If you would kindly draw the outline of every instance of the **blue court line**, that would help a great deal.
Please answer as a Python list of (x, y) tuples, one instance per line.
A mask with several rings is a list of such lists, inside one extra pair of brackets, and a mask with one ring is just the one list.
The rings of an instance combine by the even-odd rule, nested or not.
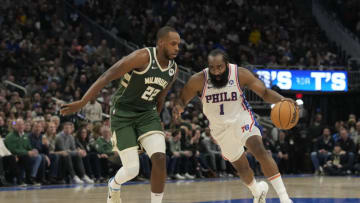
[[(293, 202), (296, 203), (360, 203), (360, 199), (356, 198), (292, 198)], [(198, 203), (252, 203), (253, 201), (253, 199), (234, 199), (232, 200), (213, 201), (197, 202)], [(278, 198), (267, 198), (266, 201), (268, 203), (278, 203), (280, 202)]]
[[(21, 187), (17, 186), (13, 187), (0, 187), (0, 192), (7, 191), (11, 191), (32, 190), (36, 190), (57, 189), (75, 188), (88, 187), (103, 187), (107, 186), (107, 183), (102, 183), (100, 184), (76, 184), (56, 185), (34, 186)], [(232, 178), (206, 178), (202, 179), (186, 180), (167, 180), (166, 183), (172, 183), (191, 182), (212, 182), (227, 181), (240, 180), (240, 178), (236, 177)], [(292, 178), (311, 177), (316, 177), (312, 174), (301, 174), (299, 175), (283, 175), (282, 178)], [(148, 181), (134, 181), (125, 183), (124, 185), (136, 185), (143, 184), (147, 184), (151, 183), (147, 180)], [(350, 176), (353, 178), (360, 178), (360, 176)], [(264, 177), (258, 176), (255, 178), (259, 178), (261, 179), (266, 177)]]

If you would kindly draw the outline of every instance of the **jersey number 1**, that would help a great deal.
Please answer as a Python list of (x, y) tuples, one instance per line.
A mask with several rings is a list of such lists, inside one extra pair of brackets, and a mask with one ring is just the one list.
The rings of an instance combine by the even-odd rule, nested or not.
[(142, 95), (141, 98), (147, 101), (153, 101), (154, 97), (156, 97), (156, 95), (161, 91), (158, 89), (154, 88), (150, 86), (149, 85)]
[(224, 115), (224, 104), (220, 104), (220, 115)]

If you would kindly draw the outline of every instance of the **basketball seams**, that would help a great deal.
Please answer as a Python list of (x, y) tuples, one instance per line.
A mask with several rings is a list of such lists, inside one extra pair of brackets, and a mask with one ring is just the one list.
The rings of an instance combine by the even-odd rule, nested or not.
[[(282, 101), (277, 103), (276, 103), (272, 110), (271, 111), (271, 119), (273, 123), (276, 127), (280, 129), (287, 130), (293, 128), (298, 123), (299, 119), (299, 109), (296, 105), (289, 101)], [(287, 103), (287, 106), (286, 104), (282, 105), (283, 103)]]
[(290, 113), (289, 117), (288, 126), (287, 124), (286, 129), (288, 129), (291, 123), (292, 117), (292, 111), (290, 110), (292, 110), (290, 102), (286, 101), (288, 103), (289, 109), (289, 115)]
[(281, 116), (281, 107), (282, 103), (281, 101), (278, 109), (279, 123), (281, 128), (284, 128), (282, 127)]

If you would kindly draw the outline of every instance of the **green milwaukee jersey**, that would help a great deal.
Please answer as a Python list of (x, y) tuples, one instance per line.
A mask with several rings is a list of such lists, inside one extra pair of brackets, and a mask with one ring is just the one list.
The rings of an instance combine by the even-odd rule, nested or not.
[[(145, 49), (149, 52), (150, 57), (149, 64), (146, 69), (140, 72), (135, 70), (125, 74), (120, 80), (119, 88), (118, 89), (113, 96), (112, 101), (113, 106), (112, 111), (121, 110), (134, 111), (139, 112), (151, 110), (156, 110), (156, 106), (157, 100), (159, 93), (169, 85), (175, 76), (177, 66), (174, 60), (170, 60), (167, 69), (162, 69), (157, 59), (156, 54), (156, 47), (150, 47)], [(113, 111), (112, 114), (116, 114)]]

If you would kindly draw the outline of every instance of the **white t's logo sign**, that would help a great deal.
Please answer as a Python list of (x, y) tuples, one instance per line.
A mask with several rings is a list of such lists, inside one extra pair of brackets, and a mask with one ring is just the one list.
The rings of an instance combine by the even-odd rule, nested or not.
[(332, 90), (337, 90), (337, 91), (341, 90), (345, 90), (346, 86), (346, 82), (345, 81), (346, 77), (344, 73), (335, 73), (331, 74), (330, 72), (311, 72), (311, 77), (315, 79), (315, 90), (322, 90), (322, 79), (325, 79), (325, 82), (328, 82), (331, 78), (331, 86)]

